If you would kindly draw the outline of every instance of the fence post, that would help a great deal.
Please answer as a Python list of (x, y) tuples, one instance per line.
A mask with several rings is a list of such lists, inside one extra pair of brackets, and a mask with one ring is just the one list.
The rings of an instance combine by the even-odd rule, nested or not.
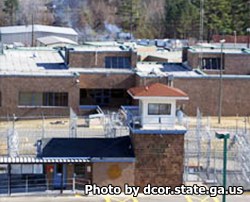
[(11, 187), (11, 164), (8, 164), (8, 194), (10, 197), (11, 194), (11, 190), (12, 192)]
[(73, 182), (72, 187), (73, 193), (75, 193), (75, 174), (73, 174), (73, 179), (72, 184)]
[(26, 175), (26, 179), (25, 188), (25, 192), (28, 193), (28, 175)]
[(46, 173), (46, 186), (47, 192), (49, 190), (49, 186), (48, 177)]

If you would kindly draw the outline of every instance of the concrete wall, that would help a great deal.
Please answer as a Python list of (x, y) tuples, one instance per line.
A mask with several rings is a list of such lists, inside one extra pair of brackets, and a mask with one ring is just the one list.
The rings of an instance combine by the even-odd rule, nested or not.
[[(219, 79), (209, 78), (175, 78), (174, 83), (174, 87), (179, 88), (188, 94), (189, 97), (189, 101), (178, 102), (177, 106), (182, 104), (184, 107), (184, 111), (189, 115), (196, 115), (197, 106), (204, 115), (215, 116), (218, 114), (219, 90)], [(223, 91), (222, 114), (224, 116), (236, 116), (237, 114), (240, 116), (250, 116), (250, 110), (249, 106), (250, 96), (249, 92), (250, 84), (250, 79), (240, 79), (235, 78), (233, 79), (223, 79)]]
[(184, 135), (170, 135), (144, 134), (132, 134), (132, 139), (135, 153), (136, 157), (135, 168), (135, 185), (143, 187), (149, 183), (153, 186), (180, 186), (183, 181), (183, 175), (184, 167), (183, 169), (184, 153)]
[(105, 52), (104, 51), (100, 52), (96, 51), (70, 51), (69, 54), (69, 65), (70, 67), (79, 68), (105, 68), (105, 57), (111, 57), (115, 56), (122, 57), (130, 57), (131, 59), (131, 66), (136, 68), (137, 56), (136, 52), (130, 51), (119, 51), (113, 52), (109, 51)]
[(130, 186), (134, 185), (134, 163), (118, 163), (120, 162), (114, 163), (106, 163), (100, 162), (102, 163), (93, 163), (92, 172), (92, 183), (94, 183), (100, 186), (109, 186), (107, 185), (111, 184), (114, 186), (119, 186), (123, 188), (125, 183), (129, 184)]

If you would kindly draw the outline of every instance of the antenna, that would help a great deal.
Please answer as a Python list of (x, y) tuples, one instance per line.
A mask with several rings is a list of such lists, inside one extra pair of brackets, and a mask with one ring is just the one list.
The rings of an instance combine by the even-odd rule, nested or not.
[(34, 15), (32, 12), (32, 36), (31, 41), (32, 39), (31, 43), (31, 46), (34, 47)]
[(0, 54), (3, 54), (3, 47), (2, 38), (1, 29), (0, 31)]
[[(203, 43), (204, 27), (204, 0), (200, 0), (200, 23), (199, 38), (199, 43), (201, 44)], [(199, 54), (199, 61), (198, 68), (201, 69), (202, 67), (203, 50), (202, 46), (201, 45), (201, 50)]]

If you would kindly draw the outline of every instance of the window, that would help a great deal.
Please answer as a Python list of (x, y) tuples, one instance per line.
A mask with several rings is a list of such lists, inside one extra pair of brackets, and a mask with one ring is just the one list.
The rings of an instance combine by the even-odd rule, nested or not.
[(80, 105), (84, 105), (85, 103), (86, 98), (87, 100), (88, 94), (87, 89), (80, 89)]
[(171, 113), (171, 104), (148, 104), (148, 115), (170, 115)]
[(21, 92), (19, 95), (19, 105), (24, 106), (41, 106), (42, 104), (42, 93), (37, 93), (25, 92)]
[(43, 106), (68, 106), (68, 93), (61, 93), (45, 92), (47, 93), (43, 93)]
[(105, 68), (109, 68), (122, 69), (127, 69), (131, 68), (131, 66), (130, 57), (105, 57)]
[(61, 164), (57, 164), (56, 167), (56, 173), (59, 173), (57, 174), (62, 173), (63, 173), (63, 165)]
[(19, 105), (22, 106), (68, 106), (68, 93), (53, 93), (49, 92), (41, 93), (23, 92), (20, 92), (19, 95)]
[(75, 167), (75, 174), (79, 176), (79, 175), (84, 176), (85, 176), (85, 172), (86, 168), (85, 169), (85, 164), (76, 164)]
[(202, 67), (203, 69), (212, 70), (220, 70), (221, 64), (221, 58), (203, 58), (202, 61)]

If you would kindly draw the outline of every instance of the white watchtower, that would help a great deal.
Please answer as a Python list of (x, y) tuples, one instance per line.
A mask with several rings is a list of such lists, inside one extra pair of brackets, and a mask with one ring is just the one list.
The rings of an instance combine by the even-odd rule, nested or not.
[(176, 100), (188, 100), (188, 95), (179, 89), (175, 88), (159, 83), (154, 83), (154, 84), (146, 86), (130, 88), (128, 92), (132, 97), (134, 99), (139, 99), (139, 112), (138, 121), (142, 129), (151, 130), (155, 130), (159, 129), (164, 130), (171, 130), (176, 129)]

